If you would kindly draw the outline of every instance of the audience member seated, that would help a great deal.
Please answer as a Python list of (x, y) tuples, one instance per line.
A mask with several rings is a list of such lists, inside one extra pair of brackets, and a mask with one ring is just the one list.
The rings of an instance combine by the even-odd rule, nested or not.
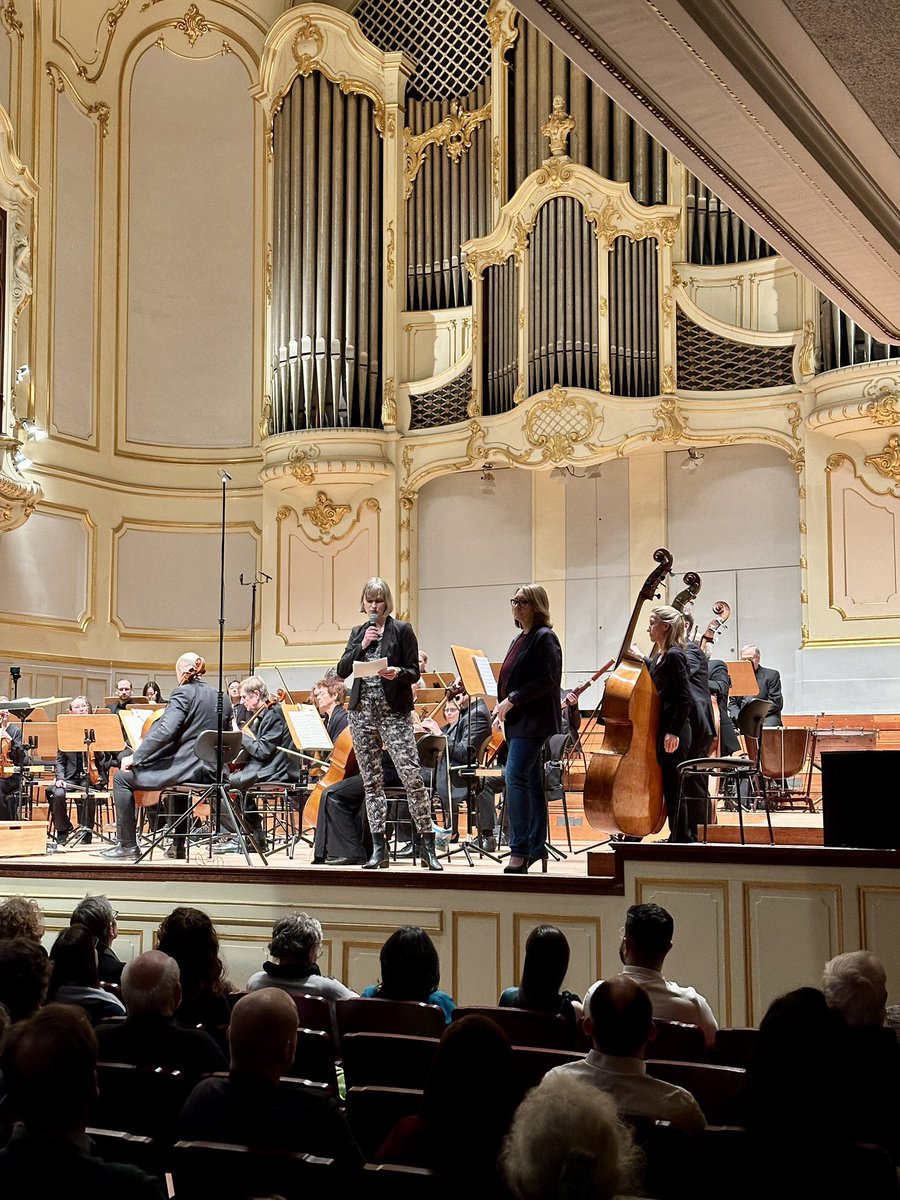
[(73, 925), (60, 932), (50, 952), (52, 970), (48, 992), (48, 999), (57, 1003), (77, 1005), (84, 1009), (93, 1024), (97, 1024), (105, 1018), (125, 1015), (125, 1006), (117, 996), (101, 988), (97, 965), (97, 952), (93, 937), (83, 925)]
[[(450, 1189), (454, 1185), (467, 1188), (477, 1179), (479, 1195), (495, 1195), (500, 1183), (497, 1173), (498, 1156), (519, 1098), (515, 1084), (515, 1068), (511, 1046), (500, 1028), (484, 1016), (470, 1015), (452, 1023), (443, 1034), (428, 1075), (419, 1114), (399, 1120), (375, 1157), (375, 1161), (433, 1169)], [(467, 1134), (465, 1154), (458, 1154), (447, 1132), (458, 1127), (462, 1118)]]
[(364, 1162), (333, 1097), (313, 1089), (279, 1087), (280, 1081), (294, 1061), (297, 1036), (297, 1010), (289, 995), (278, 988), (265, 988), (242, 997), (233, 1008), (230, 1030), (231, 1069), (227, 1077), (211, 1077), (201, 1081), (190, 1095), (180, 1115), (178, 1126), (179, 1139), (223, 1142), (311, 1154), (334, 1159), (343, 1168), (357, 1168)]
[(278, 987), (289, 993), (303, 993), (322, 997), (329, 1001), (334, 1026), (334, 1001), (353, 998), (357, 995), (335, 978), (322, 975), (317, 962), (323, 939), (321, 923), (304, 912), (295, 912), (275, 922), (269, 949), (274, 961), (265, 961), (262, 971), (256, 973), (248, 980), (247, 991), (253, 991), (267, 987)]
[(191, 907), (177, 907), (161, 922), (158, 933), (157, 948), (163, 953), (175, 959), (180, 969), (182, 1001), (174, 1017), (179, 1024), (190, 1027), (201, 1025), (210, 1032), (228, 1026), (230, 1015), (227, 993), (230, 989), (224, 977), (224, 969), (219, 954), (218, 938), (211, 920), (204, 911)]
[(11, 1028), (3, 1047), (2, 1066), (10, 1109), (22, 1123), (15, 1127), (10, 1144), (0, 1152), (0, 1190), (4, 1196), (44, 1198), (69, 1196), (103, 1200), (161, 1200), (166, 1195), (160, 1183), (134, 1166), (104, 1163), (93, 1154), (93, 1146), (85, 1131), (89, 1108), (96, 1094), (97, 1042), (86, 1014), (76, 1006), (51, 1004), (29, 1019)]
[(440, 965), (437, 951), (431, 938), (421, 927), (403, 926), (394, 932), (383, 945), (380, 953), (381, 983), (365, 988), (361, 996), (369, 998), (416, 1001), (437, 1005), (442, 1009), (449, 1024), (456, 1005), (454, 1000), (445, 992), (438, 990), (440, 982)]
[(44, 934), (44, 922), (42, 910), (34, 900), (20, 895), (13, 895), (0, 902), (0, 941), (8, 939), (24, 937), (40, 944)]
[(11, 1022), (16, 1023), (33, 1015), (43, 1004), (46, 998), (51, 972), (51, 962), (43, 946), (29, 937), (18, 937), (0, 940), (0, 1001), (8, 1012)]
[(630, 977), (619, 975), (596, 986), (590, 998), (588, 1015), (584, 1021), (585, 1032), (592, 1038), (592, 1048), (585, 1059), (560, 1065), (549, 1072), (547, 1078), (580, 1079), (612, 1095), (621, 1114), (669, 1121), (673, 1126), (688, 1134), (699, 1132), (707, 1125), (703, 1114), (693, 1097), (684, 1089), (649, 1076), (644, 1061), (646, 1046), (654, 1037), (653, 1012), (649, 994)]
[(607, 1200), (637, 1190), (642, 1158), (629, 1129), (618, 1119), (613, 1099), (587, 1084), (568, 1075), (549, 1078), (529, 1093), (517, 1111), (502, 1154), (501, 1169), (512, 1194), (520, 1200)]
[(204, 1074), (228, 1069), (226, 1059), (211, 1035), (202, 1029), (186, 1029), (175, 1022), (174, 1015), (181, 1002), (180, 972), (176, 960), (158, 951), (148, 951), (125, 966), (121, 982), (123, 997), (128, 1013), (127, 1020), (98, 1026), (97, 1034), (100, 1061), (166, 1068), (192, 1074)]
[(102, 982), (116, 983), (120, 982), (124, 964), (111, 949), (111, 944), (117, 936), (117, 914), (105, 895), (92, 896), (88, 895), (76, 907), (71, 916), (70, 925), (82, 924), (96, 940), (98, 955), (98, 975)]
[(527, 1009), (561, 1016), (573, 1035), (583, 1014), (581, 1000), (575, 994), (560, 990), (568, 969), (570, 954), (568, 941), (560, 928), (545, 923), (536, 927), (528, 934), (520, 986), (505, 989), (499, 999), (499, 1005)]
[[(703, 1032), (707, 1047), (714, 1045), (717, 1022), (707, 1001), (693, 987), (683, 987), (666, 979), (662, 973), (664, 961), (672, 947), (674, 923), (670, 914), (658, 904), (631, 905), (627, 913), (620, 953), (624, 968), (623, 974), (639, 983), (650, 994), (654, 1019), (698, 1025)], [(588, 1010), (591, 993), (598, 984), (594, 983), (584, 998), (584, 1010)]]

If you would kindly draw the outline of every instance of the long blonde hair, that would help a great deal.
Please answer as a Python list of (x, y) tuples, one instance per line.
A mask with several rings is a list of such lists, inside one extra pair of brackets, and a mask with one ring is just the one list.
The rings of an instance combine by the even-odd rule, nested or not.
[(664, 605), (651, 608), (651, 615), (655, 616), (657, 620), (667, 626), (667, 632), (665, 641), (658, 653), (662, 654), (669, 650), (673, 645), (684, 646), (685, 642), (685, 621), (682, 613), (673, 607)]

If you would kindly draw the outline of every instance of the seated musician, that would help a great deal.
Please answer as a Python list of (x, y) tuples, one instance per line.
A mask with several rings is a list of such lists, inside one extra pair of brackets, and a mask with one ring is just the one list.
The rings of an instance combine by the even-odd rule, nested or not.
[[(14, 820), (18, 814), (18, 797), (21, 781), (21, 772), (11, 769), (25, 764), (27, 755), (22, 742), (22, 724), (12, 720), (11, 712), (0, 707), (0, 763), (2, 770), (0, 777), (0, 820)], [(9, 702), (9, 697), (0, 696), (0, 706)]]
[[(88, 782), (92, 788), (106, 788), (109, 769), (106, 755), (101, 752), (93, 753), (96, 776), (89, 781), (85, 752), (70, 752), (59, 750), (56, 757), (56, 778), (53, 787), (48, 790), (56, 842), (58, 846), (63, 846), (74, 831), (69, 817), (67, 793), (74, 791), (83, 793)], [(81, 840), (83, 844), (91, 844), (96, 802), (94, 796), (76, 799), (78, 822), (82, 832)], [(92, 708), (86, 697), (82, 695), (74, 698), (69, 705), (69, 712), (78, 715), (91, 715)]]
[[(476, 765), (479, 751), (485, 739), (491, 733), (491, 719), (483, 699), (477, 698), (473, 703), (461, 686), (456, 701), (459, 717), (444, 727), (442, 731), (447, 737), (448, 754), (437, 765), (436, 790), (442, 801), (445, 824), (452, 813), (452, 841), (458, 841), (459, 832), (458, 825), (460, 803), (471, 796), (470, 804), (477, 806), (478, 845), (492, 852), (495, 848), (494, 834), (495, 813), (493, 792), (481, 780), (473, 779), (470, 793), (467, 779), (460, 778), (458, 768)], [(447, 757), (450, 765), (449, 795)]]
[(741, 648), (740, 659), (751, 662), (759, 692), (755, 695), (732, 697), (729, 703), (729, 708), (732, 718), (736, 721), (742, 709), (754, 699), (770, 700), (771, 708), (763, 723), (767, 726), (777, 727), (782, 725), (783, 694), (780, 674), (776, 669), (760, 666), (760, 651), (758, 646), (750, 644)]
[[(312, 863), (333, 866), (346, 866), (361, 865), (368, 857), (371, 842), (365, 803), (364, 785), (361, 774), (354, 774), (328, 786), (321, 795), (315, 837)], [(403, 787), (390, 756), (386, 750), (381, 754), (385, 788), (390, 789)]]
[(311, 690), (311, 698), (323, 720), (329, 737), (333, 743), (348, 724), (348, 715), (345, 705), (346, 691), (344, 681), (337, 675), (323, 678), (316, 682)]
[[(207, 669), (205, 661), (195, 653), (189, 652), (180, 656), (175, 665), (177, 685), (172, 691), (166, 708), (136, 750), (123, 756), (113, 784), (117, 818), (117, 845), (100, 853), (106, 858), (136, 860), (139, 854), (136, 836), (135, 790), (160, 790), (178, 784), (199, 782), (209, 777), (209, 769), (195, 754), (194, 748), (200, 733), (218, 728), (218, 693), (201, 680)], [(183, 822), (178, 827), (167, 855), (177, 858), (185, 858), (185, 831)], [(230, 725), (232, 712), (231, 702), (226, 696), (223, 707), (223, 720)]]
[[(259, 676), (249, 676), (240, 683), (239, 702), (250, 715), (243, 729), (242, 748), (236, 767), (226, 773), (225, 781), (228, 788), (242, 793), (245, 819), (256, 847), (265, 851), (265, 837), (255, 798), (247, 793), (254, 785), (266, 783), (295, 783), (299, 778), (298, 760), (288, 755), (281, 747), (290, 746), (290, 735), (281, 704), (271, 698), (266, 684)], [(232, 824), (226, 812), (223, 816), (223, 823), (227, 828)]]
[(116, 691), (117, 695), (115, 700), (108, 706), (110, 711), (115, 715), (128, 706), (133, 701), (133, 686), (130, 680), (126, 678), (121, 678), (118, 683)]

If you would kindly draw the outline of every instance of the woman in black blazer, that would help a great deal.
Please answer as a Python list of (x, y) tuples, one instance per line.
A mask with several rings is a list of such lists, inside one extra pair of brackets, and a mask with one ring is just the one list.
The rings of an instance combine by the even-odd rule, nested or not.
[(662, 770), (663, 790), (670, 830), (670, 842), (696, 841), (689, 833), (687, 803), (683, 804), (676, 818), (678, 787), (677, 766), (689, 756), (691, 739), (690, 716), (692, 708), (689, 674), (684, 647), (685, 635), (684, 617), (678, 610), (669, 606), (656, 606), (650, 612), (648, 633), (654, 645), (653, 655), (648, 662), (649, 671), (660, 697), (661, 705), (659, 732), (657, 742), (657, 758)]
[(431, 870), (443, 870), (435, 855), (435, 839), (429, 806), (420, 769), (411, 715), (414, 706), (413, 685), (420, 677), (418, 643), (411, 624), (392, 618), (393, 602), (390, 588), (382, 578), (372, 577), (363, 588), (360, 611), (367, 614), (367, 621), (353, 629), (336, 671), (343, 680), (352, 675), (355, 661), (387, 658), (388, 665), (375, 676), (354, 679), (350, 690), (349, 721), (354, 750), (364, 785), (366, 807), (373, 840), (373, 853), (364, 868), (388, 867), (390, 862), (385, 839), (386, 804), (381, 752), (386, 749), (407, 792), (410, 812), (421, 839), (421, 865)]
[(547, 738), (559, 732), (561, 723), (560, 688), (562, 669), (562, 654), (559, 640), (552, 630), (547, 593), (541, 585), (520, 586), (511, 600), (515, 624), (522, 630), (511, 644), (501, 668), (498, 684), (498, 703), (493, 712), (495, 720), (504, 722), (508, 753), (506, 765), (506, 794), (511, 856), (504, 873), (525, 873), (534, 862), (541, 861), (546, 870), (545, 850), (547, 814), (542, 775), (542, 749)]

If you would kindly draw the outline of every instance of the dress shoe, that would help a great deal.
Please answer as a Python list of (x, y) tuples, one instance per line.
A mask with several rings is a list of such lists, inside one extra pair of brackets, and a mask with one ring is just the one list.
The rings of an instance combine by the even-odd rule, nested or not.
[(327, 857), (324, 861), (324, 865), (345, 867), (346, 866), (357, 866), (362, 865), (363, 860), (357, 858), (341, 857)]
[(164, 857), (171, 860), (186, 860), (186, 850), (183, 844), (177, 845), (173, 842), (165, 851)]
[(79, 840), (81, 845), (88, 845), (92, 843), (92, 830), (86, 830), (81, 833)]
[(479, 834), (475, 840), (476, 847), (486, 852), (492, 853), (496, 852), (496, 840), (493, 835), (485, 834)]
[(56, 844), (61, 847), (65, 845), (67, 841), (71, 838), (74, 832), (74, 826), (70, 826), (66, 829), (61, 831), (57, 831), (56, 836)]
[(408, 859), (413, 857), (415, 852), (414, 847), (412, 842), (406, 842), (397, 849), (393, 856), (395, 860), (404, 859)]
[(522, 856), (511, 856), (508, 864), (504, 869), (504, 874), (527, 874), (530, 863)]
[(139, 854), (138, 845), (130, 846), (116, 845), (100, 852), (100, 856), (107, 860), (122, 860), (137, 861)]
[(539, 862), (541, 865), (541, 872), (546, 874), (548, 866), (548, 856), (544, 854), (536, 856), (532, 857), (528, 860), (528, 868), (529, 868)]

